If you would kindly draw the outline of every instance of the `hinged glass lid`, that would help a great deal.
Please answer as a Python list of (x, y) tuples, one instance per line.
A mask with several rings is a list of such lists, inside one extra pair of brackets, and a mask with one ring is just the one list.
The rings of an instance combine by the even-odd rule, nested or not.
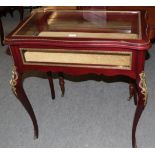
[(25, 22), (20, 29), (17, 30), (14, 34), (14, 36), (23, 36), (43, 37), (72, 38), (86, 38), (109, 39), (139, 39), (141, 38), (140, 17), (140, 12), (136, 11), (84, 11), (80, 10), (78, 11), (74, 10), (70, 10), (68, 11), (55, 11), (37, 12), (33, 13)]

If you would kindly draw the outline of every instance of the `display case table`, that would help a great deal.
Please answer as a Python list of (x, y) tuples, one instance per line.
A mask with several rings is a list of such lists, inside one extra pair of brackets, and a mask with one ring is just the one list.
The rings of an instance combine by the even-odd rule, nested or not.
[[(132, 135), (132, 146), (136, 148), (136, 140), (135, 135), (138, 122), (143, 110), (147, 103), (148, 94), (147, 90), (144, 70), (145, 56), (146, 52), (151, 46), (149, 39), (149, 28), (147, 24), (146, 13), (142, 11), (109, 11), (67, 10), (56, 11), (44, 8), (40, 8), (32, 12), (32, 14), (11, 33), (6, 37), (5, 42), (9, 45), (14, 62), (13, 66), (12, 77), (10, 83), (13, 91), (16, 96), (21, 102), (29, 114), (34, 126), (34, 134), (37, 139), (38, 137), (38, 126), (34, 112), (23, 88), (23, 82), (22, 77), (24, 73), (31, 71), (39, 71), (47, 73), (53, 100), (55, 97), (54, 86), (53, 84), (52, 73), (57, 73), (62, 75), (63, 73), (76, 76), (93, 73), (94, 74), (108, 76), (113, 76), (120, 75), (129, 77), (134, 82), (130, 84), (130, 98), (133, 96), (135, 100), (136, 110), (133, 122)], [(63, 94), (64, 92), (64, 82), (62, 76), (60, 76), (60, 84)]]

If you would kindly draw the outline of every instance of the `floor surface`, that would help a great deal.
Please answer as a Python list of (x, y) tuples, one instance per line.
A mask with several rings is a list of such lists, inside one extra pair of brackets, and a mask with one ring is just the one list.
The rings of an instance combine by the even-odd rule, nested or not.
[[(0, 147), (64, 147), (77, 147), (75, 148), (84, 147), (101, 147), (103, 148), (108, 147), (112, 148), (113, 147), (131, 147), (131, 133), (133, 116), (136, 108), (133, 102), (133, 98), (130, 102), (127, 101), (128, 95), (128, 84), (123, 82), (115, 82), (111, 83), (104, 81), (99, 82), (92, 80), (86, 80), (82, 82), (76, 82), (65, 80), (65, 84), (66, 90), (65, 95), (62, 99), (58, 81), (58, 79), (54, 79), (56, 95), (56, 100), (51, 100), (50, 91), (48, 80), (36, 77), (31, 77), (24, 80), (24, 87), (35, 111), (39, 126), (39, 139), (35, 140), (33, 138), (33, 128), (31, 120), (23, 107), (13, 94), (9, 85), (9, 81), (11, 77), (11, 73), (13, 61), (6, 53), (7, 46), (0, 46)], [(155, 78), (155, 45), (149, 50), (150, 58), (146, 62), (145, 72), (146, 74), (147, 82), (149, 93), (148, 103), (141, 117), (137, 130), (137, 142), (139, 147), (155, 147)], [(19, 21), (19, 17), (16, 11), (13, 19), (8, 15), (2, 18), (5, 31), (6, 35), (16, 26)]]

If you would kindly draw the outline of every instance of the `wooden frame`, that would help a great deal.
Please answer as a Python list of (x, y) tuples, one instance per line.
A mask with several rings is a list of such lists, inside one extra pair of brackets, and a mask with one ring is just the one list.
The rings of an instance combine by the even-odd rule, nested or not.
[[(138, 21), (140, 25), (139, 31), (140, 39), (135, 38), (133, 39), (125, 39), (90, 38), (62, 37), (54, 37), (44, 36), (40, 37), (36, 35), (34, 36), (19, 35), (15, 35), (25, 24), (31, 18), (38, 12), (36, 11), (22, 23), (11, 33), (6, 37), (5, 41), (10, 47), (14, 62), (14, 66), (12, 78), (10, 83), (13, 91), (17, 97), (21, 102), (29, 114), (33, 122), (34, 128), (35, 137), (38, 137), (38, 126), (35, 115), (32, 108), (30, 103), (24, 91), (22, 83), (22, 75), (26, 72), (35, 70), (36, 71), (40, 71), (48, 73), (48, 77), (50, 85), (51, 86), (52, 98), (55, 98), (54, 88), (52, 78), (49, 78), (49, 74), (50, 76), (52, 71), (52, 73), (57, 73), (61, 75), (59, 79), (60, 87), (61, 85), (62, 94), (64, 94), (64, 88), (63, 73), (74, 75), (74, 76), (92, 73), (97, 75), (114, 76), (120, 75), (127, 76), (132, 79), (135, 83), (132, 88), (130, 86), (130, 94), (137, 98), (137, 105), (135, 114), (133, 122), (132, 135), (132, 146), (136, 148), (136, 138), (135, 136), (137, 124), (147, 102), (147, 90), (144, 70), (145, 58), (146, 51), (152, 46), (149, 39), (149, 31), (145, 12), (139, 12), (139, 20), (137, 21), (133, 20), (133, 23)], [(131, 61), (130, 69), (128, 68), (117, 67), (115, 68), (110, 67), (106, 68), (100, 61), (97, 67), (93, 67), (92, 62), (87, 63), (85, 67), (79, 60), (79, 65), (75, 67), (75, 65), (72, 60), (68, 59), (68, 62), (60, 61), (56, 62), (62, 65), (56, 65), (58, 64), (51, 65), (53, 62), (52, 53), (54, 50), (57, 54), (59, 50), (63, 54), (70, 50), (72, 54), (74, 50), (75, 51), (81, 53), (85, 51), (89, 54), (93, 51), (96, 55), (103, 55), (104, 51), (109, 51), (110, 54), (118, 53), (130, 55), (131, 60), (128, 59), (128, 66)], [(50, 54), (50, 62), (47, 61), (46, 63), (37, 56), (30, 60), (31, 54), (37, 49), (42, 52), (41, 56), (45, 56), (48, 50)], [(24, 60), (24, 53), (25, 49), (29, 51), (29, 62)], [(39, 31), (42, 27), (42, 23), (46, 21), (43, 17), (42, 19), (36, 20), (39, 27)], [(45, 11), (51, 12), (50, 10), (40, 10), (44, 16)], [(35, 62), (39, 59), (39, 63)], [(57, 60), (60, 60), (58, 57)], [(97, 60), (97, 56), (95, 60)]]

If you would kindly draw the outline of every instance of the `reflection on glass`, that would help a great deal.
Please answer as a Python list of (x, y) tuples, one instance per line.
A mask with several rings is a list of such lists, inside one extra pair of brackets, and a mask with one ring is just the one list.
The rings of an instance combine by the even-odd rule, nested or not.
[(110, 39), (138, 39), (140, 38), (139, 31), (140, 31), (139, 24), (139, 12), (119, 11), (48, 11), (46, 12), (37, 12), (32, 15), (23, 26), (20, 30), (19, 30), (13, 35), (24, 36), (28, 36), (51, 37), (58, 37), (83, 38), (87, 38)]

